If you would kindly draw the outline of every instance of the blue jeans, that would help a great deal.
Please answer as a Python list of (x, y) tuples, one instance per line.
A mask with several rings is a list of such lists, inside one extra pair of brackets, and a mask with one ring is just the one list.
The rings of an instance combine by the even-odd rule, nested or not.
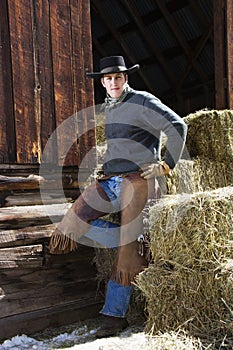
[[(100, 313), (105, 315), (117, 317), (125, 317), (127, 311), (129, 306), (131, 294), (132, 294), (133, 286), (123, 286), (113, 281), (109, 280), (108, 282), (107, 289), (104, 306)], [(119, 225), (99, 219), (97, 219), (92, 221), (92, 226), (90, 230), (84, 236), (99, 243), (106, 247), (113, 248), (118, 246), (119, 239), (120, 233), (120, 229)], [(119, 176), (114, 176), (105, 180), (101, 180), (100, 184), (108, 196), (115, 212), (120, 211), (120, 207), (121, 185), (123, 178)]]
[(133, 286), (123, 286), (113, 281), (109, 280), (108, 282), (107, 289), (104, 306), (100, 313), (108, 316), (121, 317), (121, 318), (125, 317), (127, 311), (129, 306), (130, 300), (131, 295), (133, 290)]

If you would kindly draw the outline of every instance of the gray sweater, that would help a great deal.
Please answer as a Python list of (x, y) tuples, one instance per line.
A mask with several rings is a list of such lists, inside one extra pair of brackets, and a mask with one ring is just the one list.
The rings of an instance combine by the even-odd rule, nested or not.
[(105, 174), (125, 173), (138, 171), (143, 164), (153, 163), (161, 160), (161, 140), (162, 132), (166, 133), (167, 139), (165, 158), (164, 160), (172, 170), (180, 158), (184, 147), (187, 131), (187, 127), (183, 120), (173, 111), (152, 94), (146, 92), (133, 90), (131, 88), (130, 92), (122, 102), (110, 107), (105, 107), (106, 117), (105, 133), (107, 141), (107, 148), (105, 160), (103, 167)]

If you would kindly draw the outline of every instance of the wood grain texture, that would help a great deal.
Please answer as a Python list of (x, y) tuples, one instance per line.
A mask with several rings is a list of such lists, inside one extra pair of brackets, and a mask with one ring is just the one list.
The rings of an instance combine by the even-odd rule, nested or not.
[(227, 0), (227, 7), (226, 11), (227, 15), (227, 63), (228, 75), (227, 73), (228, 79), (228, 107), (229, 109), (233, 109), (233, 3), (231, 0)]
[(92, 44), (91, 37), (90, 14), (90, 5), (89, 1), (84, 2), (80, 0), (79, 1), (71, 0), (70, 2), (71, 14), (72, 38), (71, 36), (73, 52), (72, 50), (73, 60), (73, 73), (74, 91), (78, 128), (78, 160), (82, 168), (94, 168), (96, 164), (96, 155), (93, 146), (95, 146), (95, 122), (94, 107), (94, 98), (93, 94), (94, 88), (92, 79), (86, 77), (86, 72), (92, 70)]
[(34, 71), (35, 77), (35, 98), (36, 118), (40, 126), (40, 140), (43, 153), (42, 157), (44, 162), (57, 164), (57, 149), (56, 138), (53, 138), (51, 142), (47, 146), (45, 154), (44, 149), (46, 144), (56, 127), (55, 105), (54, 88), (53, 73), (52, 50), (51, 36), (50, 15), (50, 6), (48, 0), (41, 1), (31, 1), (33, 28), (33, 37), (34, 55), (35, 67)]
[(12, 71), (11, 62), (10, 39), (7, 2), (6, 0), (2, 0), (0, 3), (0, 15), (1, 19), (0, 24), (0, 111), (1, 115), (0, 120), (0, 163), (16, 162), (15, 128), (14, 117), (13, 99), (12, 90)]
[[(19, 268), (9, 269), (0, 268), (0, 340), (20, 333), (29, 334), (39, 330), (54, 326), (62, 325), (82, 319), (95, 316), (100, 309), (100, 302), (103, 302), (102, 297), (96, 291), (97, 286), (96, 277), (96, 270), (92, 262), (94, 255), (94, 250), (80, 245), (77, 251), (63, 256), (45, 256), (42, 266), (35, 267), (24, 264)], [(11, 321), (11, 327), (6, 327), (9, 323)], [(3, 328), (7, 333), (2, 333)]]
[(35, 68), (33, 39), (31, 6), (28, 3), (17, 0), (8, 2), (10, 33), (12, 62), (13, 82), (13, 88), (15, 116), (17, 163), (35, 163), (39, 162), (41, 154), (40, 135), (40, 121), (36, 118), (35, 103), (35, 98), (34, 94), (35, 84), (34, 70)]
[(72, 55), (71, 32), (70, 12), (69, 1), (58, 2), (54, 0), (50, 0), (51, 29), (52, 49), (54, 84), (55, 103), (57, 130), (58, 163), (61, 165), (68, 165), (77, 164), (77, 144), (76, 139), (77, 130), (75, 117), (73, 117), (75, 110), (75, 105), (73, 89), (73, 62)]
[[(9, 1), (3, 0), (0, 6), (1, 15), (0, 76), (0, 89), (1, 93), (0, 106), (1, 115), (0, 122), (0, 163), (36, 164), (42, 162), (50, 164), (65, 166), (81, 166), (87, 168), (96, 166), (95, 151), (89, 154), (89, 150), (95, 146), (94, 113), (77, 116), (78, 112), (94, 104), (93, 82), (85, 76), (86, 70), (90, 68), (92, 60), (90, 17), (90, 1), (72, 1), (66, 0), (62, 2), (51, 0), (36, 1), (16, 0)], [(80, 133), (85, 135), (77, 141), (77, 137)]]

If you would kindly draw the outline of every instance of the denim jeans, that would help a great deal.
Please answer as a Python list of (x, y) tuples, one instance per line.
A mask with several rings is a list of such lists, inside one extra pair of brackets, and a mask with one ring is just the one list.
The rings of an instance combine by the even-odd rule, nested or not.
[[(109, 280), (108, 282), (107, 289), (104, 306), (100, 313), (105, 315), (117, 317), (124, 317), (128, 309), (133, 288), (133, 286), (123, 286), (113, 281)], [(120, 231), (119, 225), (100, 219), (95, 219), (97, 220), (92, 221), (92, 226), (89, 231), (84, 236), (99, 243), (106, 247), (113, 248), (118, 246)], [(101, 180), (100, 184), (105, 191), (109, 198), (113, 207), (113, 211), (116, 212), (120, 211), (120, 205), (121, 185), (123, 178), (119, 176), (114, 176), (110, 178), (105, 180)]]
[(127, 311), (129, 306), (130, 300), (131, 295), (133, 290), (133, 286), (123, 286), (113, 281), (109, 280), (108, 282), (107, 289), (104, 306), (100, 313), (108, 316), (121, 317), (121, 318), (125, 317)]

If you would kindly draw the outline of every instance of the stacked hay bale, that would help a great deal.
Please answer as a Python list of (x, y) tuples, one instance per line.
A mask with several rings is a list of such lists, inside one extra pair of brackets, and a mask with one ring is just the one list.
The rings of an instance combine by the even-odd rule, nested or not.
[(233, 230), (233, 187), (198, 193), (192, 194), (175, 195), (165, 198), (155, 205), (151, 206), (149, 215), (151, 240), (151, 250), (153, 257), (153, 263), (138, 278), (138, 286), (146, 297), (148, 314), (148, 322), (147, 329), (156, 331), (173, 330), (181, 326), (188, 330), (208, 335), (224, 330), (231, 331), (233, 336), (233, 322), (230, 310), (233, 310)]
[[(183, 163), (184, 176), (182, 173), (182, 161), (177, 168), (175, 174), (176, 178), (171, 180), (170, 188), (175, 187), (174, 194), (166, 196), (156, 204), (150, 203), (148, 216), (153, 263), (139, 275), (137, 280), (138, 286), (145, 296), (148, 314), (147, 330), (156, 333), (160, 331), (175, 330), (182, 328), (195, 334), (218, 338), (224, 337), (233, 337), (233, 190), (232, 184), (233, 156), (233, 132), (232, 128), (233, 116), (233, 111), (202, 111), (195, 114), (190, 115), (184, 119), (189, 127), (187, 147), (192, 160)], [(192, 180), (192, 184), (184, 184), (182, 194), (177, 194), (177, 184), (180, 184), (180, 175), (183, 182)], [(189, 175), (185, 172), (185, 168), (190, 170)]]
[(187, 149), (185, 153), (185, 158), (178, 163), (171, 177), (167, 178), (167, 194), (188, 193), (193, 193), (199, 191), (204, 191), (233, 185), (233, 112), (229, 110), (218, 111), (214, 110), (211, 111), (203, 110), (189, 115), (183, 119), (188, 124), (188, 132), (186, 144)]

